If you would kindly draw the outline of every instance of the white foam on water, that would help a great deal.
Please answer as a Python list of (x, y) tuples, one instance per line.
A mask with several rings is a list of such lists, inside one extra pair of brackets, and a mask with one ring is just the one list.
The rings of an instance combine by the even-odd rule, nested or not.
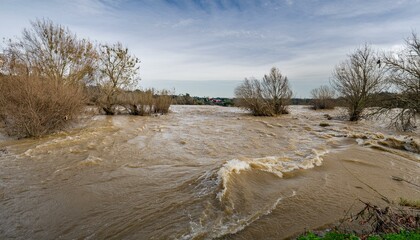
[(222, 191), (217, 194), (217, 198), (221, 201), (227, 190), (227, 184), (232, 173), (238, 173), (244, 170), (249, 169), (252, 167), (248, 163), (240, 160), (234, 159), (225, 163), (220, 169), (217, 174), (217, 182), (218, 184), (222, 184)]
[(301, 158), (293, 159), (287, 157), (271, 156), (260, 158), (256, 158), (247, 160), (243, 160), (233, 159), (228, 161), (221, 167), (217, 173), (217, 184), (220, 185), (222, 190), (216, 196), (219, 201), (223, 201), (222, 200), (228, 190), (228, 183), (232, 174), (238, 174), (242, 171), (250, 170), (254, 170), (268, 172), (274, 174), (280, 178), (282, 178), (284, 173), (289, 172), (300, 169), (309, 169), (322, 165), (323, 158), (322, 156), (329, 152), (326, 150), (320, 150), (312, 149), (310, 154), (306, 157)]
[(267, 210), (255, 212), (245, 217), (241, 217), (236, 215), (229, 216), (229, 221), (224, 223), (222, 219), (218, 220), (214, 226), (213, 224), (211, 229), (209, 229), (204, 225), (202, 221), (196, 222), (190, 215), (190, 233), (184, 235), (179, 239), (211, 239), (218, 238), (230, 234), (234, 234), (244, 229), (258, 219), (263, 216), (270, 214), (277, 206), (284, 199), (296, 196), (296, 192), (297, 191), (293, 190), (290, 196), (283, 197), (279, 197)]
[(103, 161), (104, 160), (98, 157), (89, 155), (86, 159), (83, 160), (78, 163), (79, 166), (95, 166), (100, 165)]

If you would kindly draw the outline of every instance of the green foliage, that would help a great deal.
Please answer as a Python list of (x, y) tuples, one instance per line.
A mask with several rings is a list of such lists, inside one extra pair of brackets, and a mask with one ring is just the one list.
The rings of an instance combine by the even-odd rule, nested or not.
[(400, 200), (399, 205), (404, 206), (412, 207), (415, 208), (420, 209), (420, 200), (410, 200), (402, 198), (400, 198)]
[(335, 232), (328, 232), (322, 237), (318, 236), (313, 233), (308, 233), (307, 235), (301, 236), (296, 239), (301, 240), (322, 240), (320, 239), (329, 240), (356, 240), (360, 239), (356, 236), (352, 234), (347, 234)]
[[(375, 240), (420, 240), (420, 230), (416, 230), (418, 231), (402, 231), (399, 233), (392, 233), (380, 235), (374, 235), (365, 237), (362, 239)], [(360, 239), (360, 238), (353, 234), (348, 234), (336, 232), (329, 232), (324, 235), (326, 236), (318, 236), (315, 234), (311, 232), (310, 232), (305, 235), (301, 236), (296, 239), (301, 240), (356, 240)]]
[(371, 236), (370, 236), (366, 239), (371, 240), (420, 240), (420, 230), (416, 230), (418, 231), (403, 231), (399, 233), (392, 233), (383, 235)]

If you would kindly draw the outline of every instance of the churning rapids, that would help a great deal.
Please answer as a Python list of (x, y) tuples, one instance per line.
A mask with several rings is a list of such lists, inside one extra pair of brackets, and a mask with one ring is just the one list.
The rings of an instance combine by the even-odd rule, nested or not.
[[(291, 114), (272, 118), (251, 116), (239, 109), (208, 106), (172, 106), (170, 115), (154, 117), (114, 116), (94, 116), (84, 127), (38, 139), (14, 140), (0, 135), (0, 238), (33, 239), (211, 239), (215, 238), (236, 239), (282, 239), (312, 228), (320, 227), (336, 222), (359, 199), (379, 203), (385, 198), (395, 201), (401, 198), (420, 200), (420, 155), (419, 132), (404, 135), (373, 120), (351, 123), (337, 119), (327, 120), (323, 114), (338, 116), (340, 111), (312, 111), (303, 107), (291, 106)], [(406, 181), (393, 181), (394, 175)], [(320, 122), (327, 122), (329, 126), (320, 127)]]

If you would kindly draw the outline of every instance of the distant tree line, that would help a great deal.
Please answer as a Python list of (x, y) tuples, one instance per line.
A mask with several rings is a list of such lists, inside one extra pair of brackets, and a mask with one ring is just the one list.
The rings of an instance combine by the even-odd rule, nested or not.
[(234, 100), (233, 98), (213, 97), (215, 98), (209, 97), (203, 97), (193, 96), (193, 97), (188, 93), (184, 94), (178, 95), (172, 95), (172, 104), (177, 105), (211, 105), (224, 106), (229, 107), (234, 106)]
[(78, 119), (85, 109), (86, 103), (90, 102), (99, 107), (103, 113), (113, 115), (123, 106), (129, 114), (138, 115), (147, 115), (155, 113), (167, 113), (172, 100), (168, 91), (158, 91), (151, 89), (142, 91), (138, 90), (134, 91), (140, 79), (138, 75), (140, 62), (138, 58), (130, 53), (128, 49), (120, 43), (110, 44), (94, 44), (88, 40), (79, 38), (67, 28), (61, 25), (54, 24), (51, 20), (44, 19), (31, 22), (31, 28), (24, 29), (20, 38), (6, 41), (3, 52), (0, 56), (0, 120), (5, 124), (8, 134), (22, 137), (41, 136), (62, 129)]
[[(229, 107), (240, 107), (240, 99), (236, 98), (232, 98), (214, 97), (216, 98), (208, 97), (191, 96), (187, 92), (186, 94), (172, 95), (172, 105), (213, 105)], [(290, 98), (290, 105), (313, 105), (313, 98)], [(340, 105), (340, 99), (332, 99), (334, 106)]]

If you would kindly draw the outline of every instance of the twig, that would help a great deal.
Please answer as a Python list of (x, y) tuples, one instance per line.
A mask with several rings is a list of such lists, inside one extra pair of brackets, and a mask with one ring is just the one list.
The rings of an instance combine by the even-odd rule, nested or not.
[(343, 167), (355, 178), (360, 182), (365, 185), (372, 190), (378, 194), (383, 198), (380, 198), (386, 202), (386, 203), (390, 204), (391, 202), (388, 198), (369, 185), (368, 184), (364, 182), (355, 175), (341, 162), (340, 162)]
[(403, 181), (412, 185), (417, 186), (415, 187), (420, 187), (420, 185), (414, 183), (404, 179), (396, 176), (392, 176), (392, 180), (399, 181)]

